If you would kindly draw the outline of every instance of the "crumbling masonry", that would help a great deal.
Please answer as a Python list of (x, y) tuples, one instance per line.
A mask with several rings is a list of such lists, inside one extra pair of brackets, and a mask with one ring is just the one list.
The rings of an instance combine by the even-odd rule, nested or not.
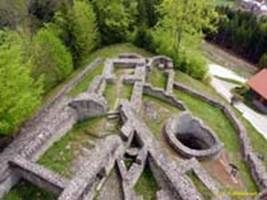
[[(164, 56), (145, 58), (137, 54), (122, 54), (118, 58), (106, 59), (103, 73), (93, 80), (87, 91), (74, 98), (68, 97), (67, 93), (76, 85), (93, 69), (102, 62), (100, 58), (90, 65), (68, 84), (45, 106), (40, 110), (33, 119), (22, 128), (19, 135), (0, 155), (0, 197), (4, 196), (20, 179), (24, 179), (43, 189), (56, 194), (60, 200), (73, 200), (94, 199), (114, 167), (119, 173), (122, 190), (122, 199), (129, 200), (142, 200), (143, 198), (134, 191), (134, 187), (142, 174), (145, 166), (149, 166), (160, 188), (156, 195), (158, 200), (197, 200), (204, 199), (186, 174), (192, 171), (213, 195), (215, 199), (231, 199), (226, 195), (219, 195), (221, 191), (220, 185), (206, 172), (197, 159), (215, 157), (224, 146), (213, 133), (199, 121), (187, 114), (188, 118), (172, 118), (167, 121), (165, 135), (170, 144), (181, 154), (190, 159), (174, 160), (167, 155), (139, 115), (142, 108), (142, 98), (144, 93), (156, 97), (183, 111), (187, 111), (186, 106), (180, 101), (176, 99), (172, 92), (174, 87), (199, 98), (222, 110), (234, 126), (242, 145), (244, 159), (248, 164), (255, 181), (262, 190), (259, 199), (266, 196), (267, 176), (264, 166), (254, 153), (244, 127), (231, 110), (227, 107), (179, 83), (174, 83), (174, 73), (172, 60)], [(78, 122), (96, 116), (110, 115), (107, 102), (103, 95), (106, 85), (116, 81), (115, 68), (134, 69), (134, 74), (123, 76), (123, 83), (133, 85), (133, 89), (130, 101), (124, 100), (120, 102), (114, 113), (122, 120), (123, 124), (118, 135), (109, 136), (97, 144), (88, 157), (85, 158), (73, 177), (65, 178), (36, 163), (39, 158), (57, 141), (63, 136)], [(189, 150), (177, 142), (175, 135), (179, 133), (186, 133), (194, 127), (192, 134), (196, 134), (209, 145), (209, 149), (205, 151)], [(146, 81), (149, 71), (156, 66), (168, 76), (166, 88), (162, 89), (153, 87)], [(125, 155), (136, 158), (128, 169), (124, 160)]]

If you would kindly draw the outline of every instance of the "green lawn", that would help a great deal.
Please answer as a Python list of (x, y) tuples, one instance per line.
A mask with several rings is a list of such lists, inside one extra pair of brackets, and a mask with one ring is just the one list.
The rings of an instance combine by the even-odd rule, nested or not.
[[(182, 111), (175, 107), (170, 105), (162, 100), (151, 96), (145, 95), (143, 97), (143, 105), (142, 114), (144, 121), (148, 127), (156, 137), (158, 139), (160, 139), (161, 135), (161, 131), (165, 123), (168, 118), (175, 114), (177, 114)], [(144, 105), (145, 105), (148, 104), (151, 106), (153, 106), (153, 108), (155, 111), (157, 116), (156, 119), (152, 119), (145, 110)]]
[(149, 82), (150, 82), (152, 86), (165, 89), (166, 88), (167, 78), (166, 73), (165, 75), (164, 71), (160, 70), (155, 66), (152, 69), (152, 70), (149, 76)]
[(14, 187), (3, 199), (4, 200), (56, 200), (57, 198), (55, 195), (49, 192), (44, 191), (41, 189), (36, 187), (29, 183), (24, 181), (20, 181), (19, 184)]
[(233, 7), (235, 3), (235, 0), (215, 0), (216, 4), (216, 5), (221, 6), (228, 6)]
[(198, 117), (204, 121), (206, 125), (207, 125), (217, 134), (220, 139), (224, 144), (229, 156), (230, 162), (234, 164), (239, 167), (240, 171), (240, 175), (243, 182), (248, 190), (252, 192), (257, 191), (256, 186), (250, 174), (249, 169), (246, 164), (242, 159), (240, 148), (241, 148), (238, 137), (233, 128), (230, 122), (223, 113), (222, 111), (208, 104), (185, 93), (178, 90), (174, 90), (175, 94), (177, 98), (183, 101), (187, 106), (194, 116)]
[[(119, 124), (115, 124), (115, 126), (108, 129), (104, 126), (107, 122), (106, 118), (102, 117), (98, 117), (89, 120), (78, 124), (68, 133), (59, 141), (54, 144), (41, 158), (38, 163), (57, 173), (61, 175), (69, 178), (73, 175), (71, 170), (71, 166), (73, 161), (79, 154), (81, 149), (85, 148), (89, 149), (94, 147), (94, 143), (99, 139), (106, 135), (117, 134), (119, 128)], [(51, 200), (56, 199), (49, 193), (45, 192), (38, 188), (31, 185), (32, 184), (22, 182), (14, 187), (14, 189), (6, 196), (5, 200), (31, 200), (29, 199)], [(118, 121), (114, 121), (114, 123), (118, 123)]]
[[(223, 104), (228, 104), (214, 89), (207, 84), (204, 83), (197, 80), (193, 79), (187, 75), (181, 72), (176, 72), (176, 75), (175, 80), (180, 82), (198, 91), (201, 91), (208, 96), (213, 98)], [(237, 110), (234, 110), (238, 117), (242, 122), (246, 128), (249, 137), (251, 141), (252, 147), (253, 145), (253, 150), (259, 154), (264, 155), (266, 154), (267, 150), (267, 142), (259, 132), (243, 117), (241, 115)], [(267, 157), (264, 162), (266, 167), (267, 167)]]
[(148, 166), (146, 166), (140, 178), (134, 188), (137, 194), (142, 195), (144, 200), (155, 200), (156, 198), (156, 193), (159, 189), (159, 188), (154, 177), (152, 172)]
[(107, 84), (105, 89), (104, 94), (103, 94), (107, 101), (110, 109), (113, 109), (115, 105), (116, 100), (120, 98), (128, 99), (129, 100), (131, 96), (133, 87), (132, 85), (123, 85), (123, 87), (119, 89), (117, 89), (117, 84)]
[(100, 64), (100, 65), (96, 67), (96, 68), (89, 72), (89, 73), (77, 86), (72, 89), (69, 93), (70, 96), (74, 96), (78, 95), (78, 94), (86, 91), (90, 85), (90, 84), (97, 75), (101, 75), (104, 67), (104, 64)]
[(82, 147), (91, 148), (88, 145), (88, 141), (93, 143), (95, 140), (95, 138), (102, 127), (103, 121), (106, 122), (105, 118), (97, 118), (91, 119), (85, 122), (77, 124), (75, 127), (60, 140), (53, 145), (41, 158), (38, 163), (64, 176), (71, 177), (71, 173), (70, 168), (73, 160)]
[[(246, 187), (249, 191), (253, 192), (257, 190), (256, 186), (250, 174), (250, 170), (246, 164), (241, 158), (240, 148), (240, 144), (237, 135), (234, 130), (231, 124), (223, 113), (223, 112), (216, 108), (179, 90), (174, 90), (175, 94), (177, 98), (185, 102), (187, 106), (194, 115), (202, 119), (218, 136), (224, 144), (226, 149), (228, 150), (229, 156), (230, 161), (238, 166), (239, 166), (241, 178), (246, 185)], [(178, 72), (175, 79), (191, 87), (196, 90), (201, 91), (205, 94), (212, 97), (217, 100), (223, 103), (227, 103), (215, 92), (215, 90), (206, 84), (193, 79), (186, 75)], [(252, 142), (253, 146), (258, 146), (259, 142), (264, 145), (260, 148), (266, 148), (265, 151), (266, 153), (267, 147), (266, 141), (263, 141), (261, 136), (249, 124), (244, 118), (240, 118), (246, 127), (249, 135)], [(258, 152), (264, 152), (258, 147), (254, 150), (261, 150)]]

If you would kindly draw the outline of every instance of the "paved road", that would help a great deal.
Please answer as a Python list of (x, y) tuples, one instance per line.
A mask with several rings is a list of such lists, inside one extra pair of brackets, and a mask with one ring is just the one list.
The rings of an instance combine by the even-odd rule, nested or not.
[[(232, 71), (219, 65), (215, 64), (210, 64), (209, 67), (209, 73), (210, 73), (212, 77), (211, 86), (222, 96), (229, 102), (231, 101), (232, 94), (230, 93), (231, 89), (238, 85), (231, 83), (230, 83), (217, 78), (215, 77), (218, 76), (224, 78), (228, 78), (244, 83), (246, 82), (246, 79), (245, 79)], [(258, 132), (262, 134), (265, 139), (267, 140), (267, 116), (256, 112), (252, 109), (247, 106), (244, 103), (240, 102), (236, 104), (235, 103), (235, 108), (241, 112), (244, 118), (245, 117), (253, 126)]]

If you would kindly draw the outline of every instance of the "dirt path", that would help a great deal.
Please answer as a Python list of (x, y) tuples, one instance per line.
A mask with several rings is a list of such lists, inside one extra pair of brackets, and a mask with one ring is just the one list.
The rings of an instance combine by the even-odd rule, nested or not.
[(258, 71), (258, 68), (254, 65), (246, 61), (230, 52), (229, 50), (223, 49), (213, 44), (206, 42), (204, 42), (201, 47), (204, 54), (207, 58), (207, 59), (226, 67), (234, 71), (240, 75), (246, 78), (250, 77)]

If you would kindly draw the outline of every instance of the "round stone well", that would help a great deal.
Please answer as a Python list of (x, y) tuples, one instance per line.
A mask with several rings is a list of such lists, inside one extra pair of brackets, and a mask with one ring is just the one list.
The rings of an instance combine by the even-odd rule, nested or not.
[(223, 145), (218, 138), (210, 129), (206, 127), (202, 121), (198, 119), (193, 117), (190, 112), (184, 112), (179, 115), (176, 115), (167, 120), (167, 122), (165, 125), (165, 133), (167, 140), (174, 149), (180, 154), (184, 157), (189, 158), (195, 157), (200, 160), (213, 159), (217, 157), (220, 153), (223, 148)]

